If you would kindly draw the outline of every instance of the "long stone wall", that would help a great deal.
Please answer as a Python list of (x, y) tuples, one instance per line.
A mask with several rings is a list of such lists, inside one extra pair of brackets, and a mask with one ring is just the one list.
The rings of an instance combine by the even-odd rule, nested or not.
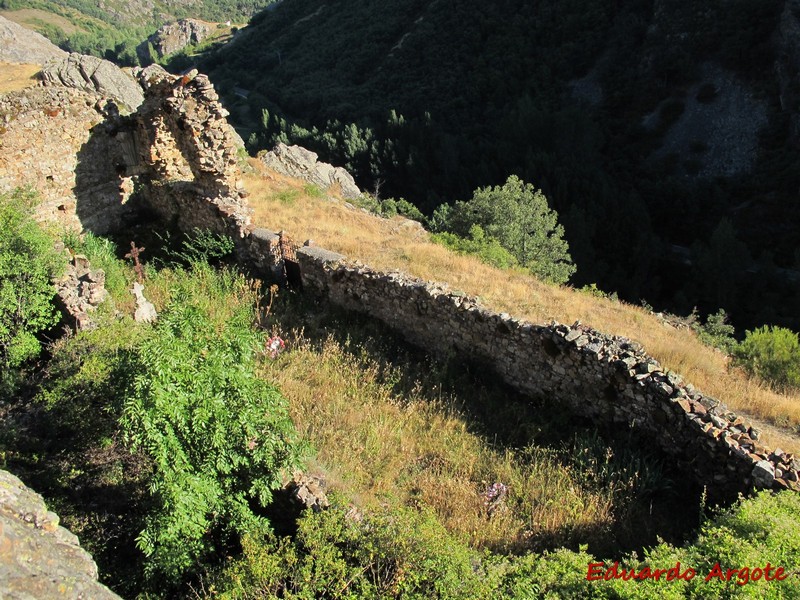
[(512, 387), (531, 396), (547, 398), (575, 414), (587, 417), (604, 426), (631, 427), (647, 436), (678, 463), (685, 473), (716, 495), (728, 497), (755, 487), (800, 490), (798, 479), (799, 460), (779, 450), (773, 451), (759, 443), (760, 432), (717, 400), (702, 394), (676, 374), (667, 371), (637, 343), (625, 338), (606, 335), (578, 323), (569, 326), (557, 323), (537, 325), (483, 308), (476, 299), (450, 290), (445, 285), (422, 281), (400, 273), (384, 273), (349, 263), (343, 257), (315, 248), (302, 248), (297, 252), (304, 286), (318, 291), (335, 304), (379, 318), (415, 345), (440, 353), (453, 353), (485, 365)]
[[(412, 343), (436, 353), (452, 353), (483, 364), (520, 392), (537, 397), (546, 397), (574, 413), (591, 418), (600, 425), (635, 429), (648, 436), (692, 478), (715, 494), (727, 496), (755, 488), (800, 490), (799, 461), (790, 455), (762, 446), (758, 430), (714, 399), (704, 395), (675, 374), (667, 372), (634, 341), (606, 335), (579, 324), (533, 324), (485, 309), (477, 300), (449, 290), (443, 285), (417, 280), (400, 273), (383, 273), (350, 263), (343, 257), (312, 246), (297, 251), (301, 280), (305, 290), (314, 290), (335, 304), (376, 317), (402, 334)], [(252, 228), (237, 160), (239, 146), (210, 82), (203, 75), (173, 76), (156, 68), (138, 73), (146, 101), (130, 118), (110, 117), (102, 127), (113, 136), (121, 136), (123, 152), (116, 150), (114, 187), (125, 188), (134, 179), (146, 204), (165, 221), (171, 221), (187, 232), (197, 227), (231, 235), (240, 261), (262, 277), (280, 277), (283, 272), (279, 235), (267, 230)]]

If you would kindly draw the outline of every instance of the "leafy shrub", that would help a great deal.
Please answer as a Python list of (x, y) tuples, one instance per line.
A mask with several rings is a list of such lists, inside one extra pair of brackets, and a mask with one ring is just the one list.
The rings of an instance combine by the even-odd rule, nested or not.
[(597, 287), (596, 283), (591, 283), (582, 287), (578, 289), (578, 291), (588, 296), (596, 298), (603, 298), (618, 302), (619, 300), (617, 292), (608, 293)]
[(737, 343), (734, 337), (735, 331), (734, 326), (729, 323), (729, 318), (724, 309), (720, 308), (717, 313), (709, 314), (706, 318), (705, 324), (694, 326), (700, 340), (707, 345), (718, 348), (727, 353), (731, 353), (735, 347)]
[(800, 341), (797, 334), (788, 329), (775, 326), (765, 326), (753, 331), (747, 331), (745, 339), (735, 348), (734, 353), (735, 362), (744, 367), (747, 372), (779, 387), (800, 387)]
[(280, 592), (283, 598), (488, 598), (496, 587), (501, 573), (497, 567), (498, 561), (486, 560), (487, 556), (471, 549), (448, 533), (432, 514), (404, 508), (393, 511), (385, 510), (355, 518), (342, 509), (308, 514), (300, 520), (298, 533), (294, 541), (270, 539), (265, 543), (250, 535), (243, 542), (244, 556), (227, 567), (217, 584), (226, 598), (275, 597)]
[(542, 192), (512, 175), (503, 186), (480, 188), (475, 191), (471, 200), (457, 203), (445, 213), (437, 215), (437, 219), (447, 216), (447, 230), (463, 236), (475, 225), (479, 225), (488, 236), (495, 239), (523, 265), (539, 278), (554, 283), (565, 283), (576, 270), (569, 253), (568, 243), (563, 239), (564, 229), (558, 222), (558, 214), (549, 207), (547, 199)]
[(220, 260), (232, 254), (234, 250), (234, 242), (229, 236), (213, 233), (213, 231), (194, 228), (191, 234), (185, 233), (182, 242), (182, 249), (178, 256), (183, 259), (189, 264), (198, 262), (203, 263), (211, 262)]
[(476, 255), (484, 262), (499, 268), (509, 268), (518, 264), (517, 259), (495, 239), (486, 235), (483, 229), (478, 225), (474, 225), (469, 229), (469, 238), (463, 238), (453, 233), (446, 232), (433, 234), (431, 239), (458, 253)]
[(58, 315), (53, 303), (54, 291), (50, 278), (58, 273), (64, 262), (53, 248), (53, 241), (32, 219), (33, 195), (20, 189), (8, 194), (0, 195), (0, 367), (4, 378), (14, 369), (38, 354), (42, 348), (36, 334), (58, 323)]
[(122, 426), (131, 446), (147, 454), (154, 463), (151, 490), (156, 505), (136, 543), (148, 558), (148, 575), (162, 574), (175, 582), (194, 564), (237, 535), (267, 529), (268, 521), (254, 512), (254, 507), (265, 507), (272, 499), (272, 490), (281, 484), (282, 471), (295, 465), (298, 458), (295, 430), (287, 414), (287, 403), (277, 390), (255, 375), (255, 349), (263, 341), (251, 331), (252, 307), (241, 307), (220, 327), (202, 307), (179, 295), (162, 314), (150, 337), (137, 347), (133, 361), (132, 390), (123, 407)]

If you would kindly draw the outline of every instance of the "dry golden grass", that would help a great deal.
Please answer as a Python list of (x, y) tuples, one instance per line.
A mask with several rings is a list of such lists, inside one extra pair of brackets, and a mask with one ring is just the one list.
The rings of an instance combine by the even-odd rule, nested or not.
[(20, 64), (13, 64), (0, 62), (0, 94), (18, 91), (38, 84), (35, 76), (41, 69), (40, 65)]
[(48, 23), (59, 27), (65, 34), (70, 35), (83, 30), (68, 19), (62, 16), (43, 10), (32, 8), (26, 8), (12, 11), (0, 11), (0, 15), (25, 27), (36, 30), (38, 22)]
[(729, 368), (724, 354), (702, 344), (691, 331), (672, 328), (640, 307), (587, 295), (571, 288), (548, 285), (521, 271), (503, 271), (484, 264), (474, 257), (461, 256), (428, 240), (428, 235), (401, 219), (386, 220), (345, 207), (343, 201), (331, 202), (309, 195), (307, 186), (301, 182), (264, 169), (257, 160), (251, 160), (254, 172), (245, 176), (255, 223), (265, 227), (285, 230), (297, 243), (311, 238), (319, 245), (382, 270), (401, 270), (423, 279), (447, 282), (451, 287), (479, 297), (487, 307), (540, 323), (554, 320), (568, 324), (578, 320), (601, 331), (627, 337), (642, 343), (648, 352), (666, 367), (678, 373), (705, 393), (720, 399), (731, 408), (765, 424), (765, 442), (788, 451), (800, 452), (800, 441), (790, 432), (800, 427), (800, 395), (777, 393)]
[[(378, 364), (352, 356), (340, 343), (330, 339), (317, 349), (301, 338), (289, 344), (291, 351), (274, 361), (265, 361), (262, 375), (277, 386), (289, 400), (291, 416), (300, 434), (315, 446), (317, 468), (324, 471), (330, 486), (367, 509), (383, 504), (431, 506), (444, 526), (475, 547), (524, 548), (532, 544), (565, 544), (589, 533), (606, 531), (614, 522), (614, 491), (607, 489), (593, 490), (585, 482), (585, 475), (564, 464), (553, 451), (535, 447), (524, 453), (492, 448), (480, 437), (470, 432), (463, 416), (451, 409), (447, 398), (433, 401), (414, 392), (403, 396), (395, 396), (390, 383), (383, 382)], [(489, 519), (483, 500), (487, 484), (502, 482), (509, 486), (508, 500)]]

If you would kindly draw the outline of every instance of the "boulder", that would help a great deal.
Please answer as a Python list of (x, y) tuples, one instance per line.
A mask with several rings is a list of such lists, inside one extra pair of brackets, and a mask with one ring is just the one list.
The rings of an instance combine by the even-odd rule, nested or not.
[(0, 62), (41, 65), (51, 60), (65, 58), (68, 54), (50, 42), (47, 38), (12, 21), (0, 16)]
[(97, 581), (98, 573), (96, 564), (90, 555), (80, 547), (77, 537), (59, 524), (59, 517), (48, 510), (41, 496), (25, 486), (20, 479), (8, 472), (0, 469), (0, 563), (0, 598), (35, 598), (41, 600), (68, 598), (90, 598), (98, 600), (110, 600), (120, 598)]
[(209, 36), (212, 30), (212, 25), (195, 19), (182, 19), (175, 22), (169, 23), (162, 26), (144, 42), (137, 47), (137, 53), (143, 65), (152, 60), (148, 45), (151, 45), (159, 59), (179, 51), (192, 44), (198, 44)]
[(775, 480), (775, 466), (769, 461), (763, 460), (756, 463), (751, 475), (754, 485), (758, 488), (763, 488), (767, 489), (771, 488)]
[(73, 53), (62, 60), (50, 62), (43, 67), (42, 76), (45, 85), (59, 85), (102, 94), (113, 98), (125, 108), (127, 112), (133, 112), (141, 105), (144, 99), (141, 87), (121, 69), (112, 63), (96, 57)]
[(343, 168), (334, 166), (323, 162), (319, 162), (317, 154), (299, 146), (288, 146), (280, 142), (273, 150), (261, 154), (260, 158), (264, 165), (282, 174), (298, 178), (327, 189), (336, 184), (340, 187), (342, 197), (352, 199), (360, 197), (362, 193), (356, 184), (352, 176)]

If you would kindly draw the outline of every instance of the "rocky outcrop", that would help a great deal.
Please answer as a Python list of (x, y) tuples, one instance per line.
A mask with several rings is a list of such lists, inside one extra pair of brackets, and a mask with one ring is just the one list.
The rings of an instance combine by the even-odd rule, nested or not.
[(69, 325), (78, 330), (91, 329), (94, 325), (90, 315), (108, 295), (105, 286), (105, 272), (101, 269), (92, 269), (88, 259), (82, 255), (75, 255), (71, 259), (64, 274), (55, 282), (56, 292), (62, 308), (62, 312), (66, 315)]
[(96, 600), (110, 600), (120, 598), (97, 581), (98, 573), (96, 564), (90, 555), (80, 547), (77, 537), (59, 524), (59, 518), (55, 513), (48, 511), (42, 497), (25, 486), (17, 477), (0, 469), (0, 597), (10, 599), (33, 599), (42, 600), (72, 598), (90, 598)]
[(362, 195), (353, 178), (344, 168), (336, 167), (324, 162), (318, 162), (318, 155), (313, 152), (299, 146), (288, 146), (280, 142), (274, 149), (259, 155), (260, 160), (268, 167), (282, 174), (301, 179), (327, 190), (332, 186), (338, 186), (343, 198), (354, 199)]
[(175, 22), (166, 24), (161, 27), (144, 42), (137, 47), (137, 53), (144, 64), (152, 60), (149, 45), (153, 48), (159, 59), (179, 51), (190, 45), (200, 43), (209, 36), (213, 29), (211, 24), (194, 19), (182, 19)]
[(43, 36), (38, 33), (25, 28), (20, 25), (0, 16), (0, 62), (41, 65), (51, 60), (65, 58), (68, 54), (53, 44)]
[(141, 104), (144, 98), (142, 91), (138, 84), (121, 69), (112, 63), (96, 57), (73, 53), (62, 60), (48, 63), (44, 66), (41, 77), (46, 85), (58, 85), (96, 93), (113, 98), (124, 108), (124, 112), (132, 112)]

